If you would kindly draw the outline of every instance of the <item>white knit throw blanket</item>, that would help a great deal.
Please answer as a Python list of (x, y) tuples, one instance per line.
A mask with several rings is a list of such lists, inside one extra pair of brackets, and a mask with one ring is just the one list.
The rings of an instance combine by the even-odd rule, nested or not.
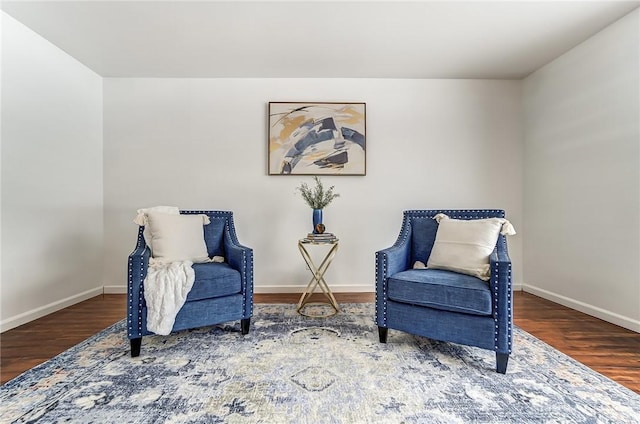
[(147, 308), (147, 329), (159, 335), (167, 335), (171, 332), (178, 312), (184, 304), (195, 280), (195, 274), (191, 261), (163, 262), (150, 257), (147, 275), (144, 281), (144, 292)]

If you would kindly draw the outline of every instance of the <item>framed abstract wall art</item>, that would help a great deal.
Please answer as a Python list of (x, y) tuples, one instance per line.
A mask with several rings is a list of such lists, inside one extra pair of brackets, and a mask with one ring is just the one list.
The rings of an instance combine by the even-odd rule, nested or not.
[(292, 102), (269, 102), (268, 175), (366, 175), (366, 103), (314, 103)]

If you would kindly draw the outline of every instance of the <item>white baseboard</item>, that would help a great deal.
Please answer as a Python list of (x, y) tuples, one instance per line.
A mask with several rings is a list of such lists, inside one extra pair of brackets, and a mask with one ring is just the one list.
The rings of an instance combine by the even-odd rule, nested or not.
[[(301, 293), (304, 291), (305, 287), (297, 285), (262, 285), (260, 286), (254, 286), (254, 293), (266, 294), (273, 293)], [(375, 292), (375, 285), (330, 285), (332, 292), (339, 293), (348, 293)], [(127, 286), (104, 286), (104, 294), (126, 294)], [(523, 291), (523, 284), (513, 284), (513, 291)]]
[(49, 304), (20, 314), (6, 319), (0, 322), (0, 332), (6, 331), (42, 317), (75, 304), (99, 295), (103, 294), (103, 287), (98, 287), (86, 291)]
[(104, 294), (126, 294), (127, 292), (127, 286), (122, 285), (120, 286), (104, 286)]
[[(293, 285), (260, 285), (258, 286), (254, 286), (254, 293), (264, 294), (279, 293), (302, 293), (307, 286)], [(366, 285), (330, 285), (332, 292), (339, 293), (368, 293), (375, 292), (375, 285)], [(126, 294), (127, 287), (123, 285), (124, 286), (104, 286), (104, 294)], [(523, 284), (513, 284), (513, 291), (523, 291)]]
[[(296, 285), (254, 285), (254, 293), (264, 294), (277, 293), (301, 293), (305, 290), (306, 286)], [(375, 285), (328, 285), (333, 293), (346, 293), (375, 292)], [(126, 294), (127, 287), (123, 285), (124, 286), (104, 286), (104, 294)], [(320, 292), (319, 288), (317, 291)]]
[[(254, 293), (264, 294), (275, 293), (301, 293), (305, 291), (306, 286), (298, 285), (254, 285)], [(375, 286), (366, 284), (360, 285), (335, 285), (329, 284), (329, 287), (333, 293), (371, 292), (375, 292)], [(319, 288), (315, 291), (321, 292)]]
[(561, 295), (523, 283), (523, 291), (527, 292), (562, 305), (568, 307), (603, 320), (627, 329), (640, 333), (640, 321), (632, 319), (610, 311)]

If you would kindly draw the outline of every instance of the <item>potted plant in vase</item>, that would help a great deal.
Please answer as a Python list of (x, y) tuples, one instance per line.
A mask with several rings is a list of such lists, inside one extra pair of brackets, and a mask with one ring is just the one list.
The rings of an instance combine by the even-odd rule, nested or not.
[(326, 190), (321, 180), (318, 176), (314, 176), (315, 186), (311, 189), (306, 183), (302, 182), (297, 188), (305, 202), (313, 209), (313, 233), (317, 234), (324, 231), (323, 218), (323, 209), (331, 203), (336, 198), (340, 196), (338, 193), (334, 193), (334, 186), (331, 186)]

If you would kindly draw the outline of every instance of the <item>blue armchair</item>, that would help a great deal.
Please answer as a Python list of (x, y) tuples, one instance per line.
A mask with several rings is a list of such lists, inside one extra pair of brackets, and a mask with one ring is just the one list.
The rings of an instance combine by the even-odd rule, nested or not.
[(376, 322), (378, 326), (380, 343), (386, 343), (389, 328), (437, 340), (458, 343), (496, 351), (496, 372), (506, 374), (508, 359), (512, 346), (512, 298), (511, 265), (505, 236), (500, 234), (495, 248), (490, 257), (490, 280), (486, 282), (473, 276), (440, 269), (411, 269), (416, 261), (425, 261), (431, 253), (439, 224), (432, 218), (439, 213), (443, 213), (455, 219), (505, 218), (504, 210), (405, 210), (399, 237), (392, 247), (376, 252)]
[[(185, 303), (177, 314), (172, 332), (193, 328), (212, 325), (235, 320), (239, 320), (242, 335), (249, 333), (250, 321), (253, 311), (253, 250), (240, 244), (237, 239), (232, 212), (224, 211), (181, 211), (180, 214), (205, 214), (209, 216), (211, 223), (203, 227), (208, 256), (224, 256), (225, 263), (193, 263), (195, 281)], [(140, 226), (135, 250), (128, 257), (128, 284), (127, 325), (132, 357), (140, 356), (142, 336), (153, 334), (146, 328), (147, 310), (144, 295), (144, 282), (147, 272), (150, 255), (150, 249), (146, 244), (143, 234), (144, 227)]]

